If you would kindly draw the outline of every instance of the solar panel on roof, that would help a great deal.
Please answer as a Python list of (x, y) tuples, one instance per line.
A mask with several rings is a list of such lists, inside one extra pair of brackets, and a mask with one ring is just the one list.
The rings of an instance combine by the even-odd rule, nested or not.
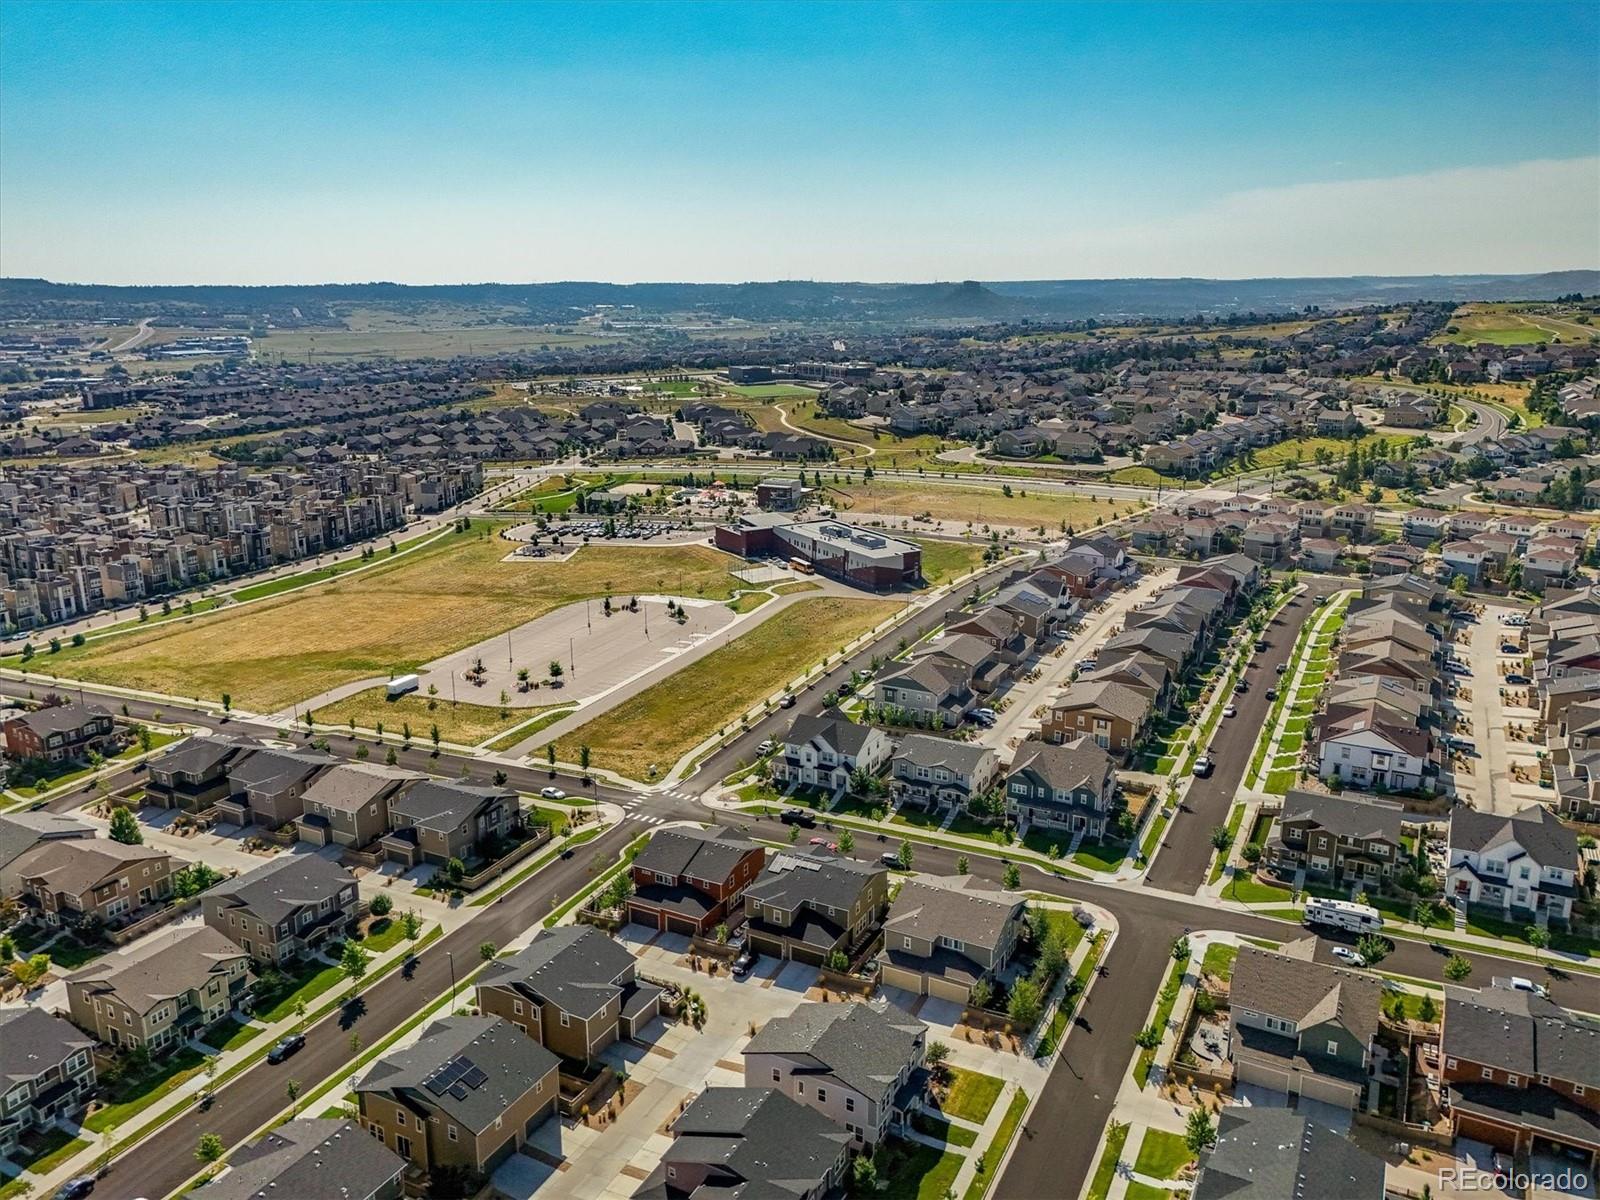
[(467, 1087), (476, 1090), (488, 1081), (488, 1076), (482, 1069), (472, 1064), (470, 1069), (462, 1078), (461, 1082)]
[(458, 1082), (449, 1088), (449, 1094), (458, 1100), (466, 1100), (468, 1093), (468, 1089), (462, 1083)]

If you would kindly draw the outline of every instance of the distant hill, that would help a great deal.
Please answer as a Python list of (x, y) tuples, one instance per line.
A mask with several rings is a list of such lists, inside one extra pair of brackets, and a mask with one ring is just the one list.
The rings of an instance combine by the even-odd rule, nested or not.
[(233, 285), (123, 286), (57, 283), (39, 279), (0, 278), (0, 317), (119, 315), (153, 313), (276, 319), (291, 312), (307, 323), (338, 323), (340, 312), (363, 305), (396, 308), (445, 305), (484, 309), (486, 318), (522, 322), (567, 322), (606, 306), (641, 315), (698, 313), (763, 322), (780, 321), (907, 324), (947, 321), (1120, 319), (1248, 312), (1279, 312), (1316, 305), (1326, 309), (1421, 300), (1442, 301), (1548, 299), (1571, 293), (1600, 294), (1600, 270), (1574, 270), (1545, 274), (1220, 280), (1199, 278), (1017, 281), (916, 284), (792, 281), (716, 284), (665, 282), (626, 285), (579, 281), (536, 284), (490, 283), (418, 286), (387, 283), (238, 286)]

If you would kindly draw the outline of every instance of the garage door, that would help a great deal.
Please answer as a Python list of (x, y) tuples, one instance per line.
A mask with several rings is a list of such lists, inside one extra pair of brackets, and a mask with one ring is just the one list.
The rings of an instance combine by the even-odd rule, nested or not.
[(1299, 1092), (1303, 1097), (1324, 1102), (1347, 1110), (1355, 1108), (1357, 1091), (1356, 1087), (1346, 1082), (1303, 1072), (1297, 1074), (1296, 1080)]
[(924, 980), (921, 973), (891, 966), (885, 966), (882, 970), (882, 981), (884, 985), (901, 989), (920, 996), (924, 991)]
[(927, 991), (930, 996), (960, 1004), (965, 1005), (968, 999), (969, 989), (962, 983), (935, 977), (929, 977)]
[(695, 922), (687, 918), (668, 914), (666, 918), (667, 931), (686, 935), (691, 937), (697, 935), (699, 931)]
[(660, 929), (660, 918), (657, 911), (651, 908), (630, 904), (628, 910), (628, 918), (630, 922), (637, 923), (651, 929)]
[(791, 960), (809, 965), (820, 967), (824, 965), (825, 957), (822, 951), (806, 947), (795, 946), (791, 948), (790, 955)]
[(1268, 1067), (1258, 1062), (1240, 1061), (1236, 1065), (1236, 1080), (1241, 1083), (1253, 1084), (1287, 1094), (1290, 1092), (1290, 1073), (1285, 1070), (1280, 1070)]

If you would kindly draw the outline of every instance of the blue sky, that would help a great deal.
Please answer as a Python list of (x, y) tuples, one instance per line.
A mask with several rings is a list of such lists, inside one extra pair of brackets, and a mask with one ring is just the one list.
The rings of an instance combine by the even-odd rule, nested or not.
[(8, 3), (0, 7), (0, 273), (117, 282), (542, 279), (964, 278), (1512, 271), (1600, 265), (1600, 5), (1558, 4), (579, 5)]

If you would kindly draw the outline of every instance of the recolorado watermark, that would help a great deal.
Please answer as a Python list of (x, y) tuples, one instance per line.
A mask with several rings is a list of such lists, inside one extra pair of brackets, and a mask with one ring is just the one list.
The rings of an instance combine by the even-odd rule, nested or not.
[(1487, 1170), (1471, 1165), (1444, 1167), (1436, 1172), (1440, 1187), (1463, 1192), (1506, 1192), (1525, 1195), (1535, 1188), (1578, 1195), (1586, 1191), (1592, 1183), (1591, 1175), (1582, 1167), (1573, 1166), (1554, 1171), (1525, 1170), (1514, 1168), (1507, 1170)]

